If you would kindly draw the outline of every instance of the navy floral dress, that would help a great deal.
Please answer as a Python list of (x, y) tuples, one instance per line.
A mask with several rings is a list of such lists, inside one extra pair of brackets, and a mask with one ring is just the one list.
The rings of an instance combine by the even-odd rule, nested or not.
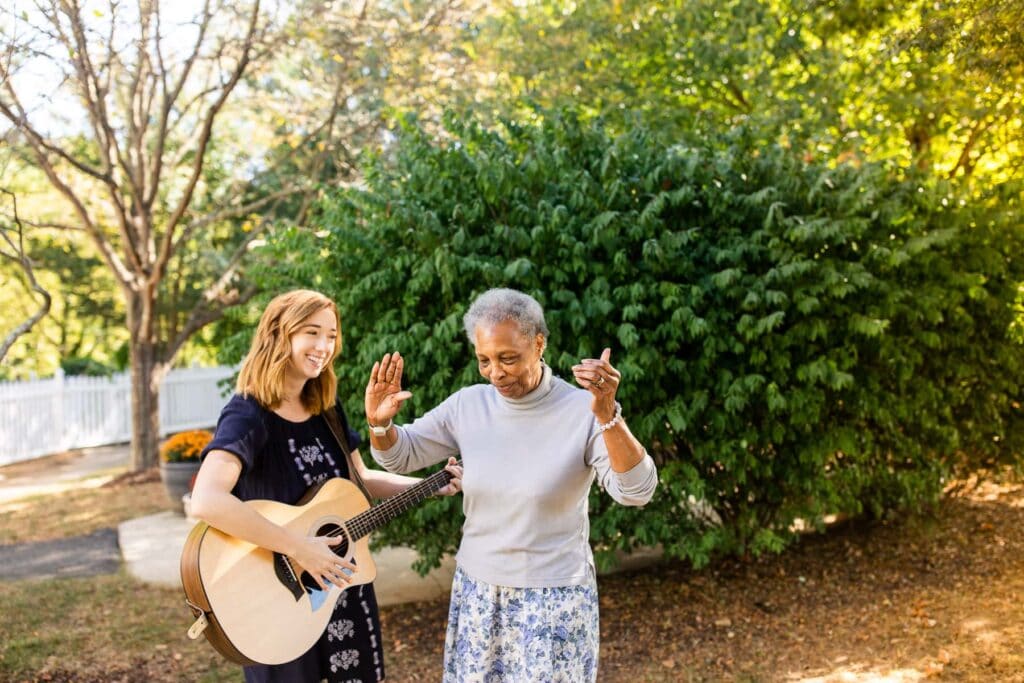
[[(242, 472), (232, 493), (242, 500), (265, 499), (295, 505), (310, 487), (333, 477), (350, 478), (348, 464), (322, 415), (298, 423), (289, 421), (262, 407), (252, 398), (235, 395), (221, 413), (213, 439), (204, 451), (203, 455), (214, 449), (227, 451), (237, 456), (242, 464)], [(286, 683), (327, 680), (332, 683), (377, 683), (385, 678), (378, 608), (372, 583), (346, 590), (339, 599), (326, 631), (310, 650), (295, 660), (279, 665), (257, 665), (244, 668), (245, 680), (250, 683)], [(339, 405), (337, 413), (351, 450), (358, 448), (361, 438), (349, 425)]]

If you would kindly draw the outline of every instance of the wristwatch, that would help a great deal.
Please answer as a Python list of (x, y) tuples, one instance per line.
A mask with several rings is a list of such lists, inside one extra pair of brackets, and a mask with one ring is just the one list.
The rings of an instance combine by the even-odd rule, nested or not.
[(389, 419), (389, 422), (384, 426), (376, 426), (372, 424), (369, 424), (369, 427), (372, 434), (377, 437), (384, 437), (393, 424), (393, 421)]

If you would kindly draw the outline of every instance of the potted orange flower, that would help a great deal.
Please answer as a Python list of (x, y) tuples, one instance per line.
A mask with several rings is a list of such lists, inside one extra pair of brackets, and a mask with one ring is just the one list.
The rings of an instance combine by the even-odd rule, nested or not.
[(189, 493), (195, 476), (201, 464), (200, 455), (213, 436), (209, 430), (189, 430), (172, 435), (160, 448), (160, 475), (170, 499), (180, 511), (184, 512), (183, 501), (184, 496)]

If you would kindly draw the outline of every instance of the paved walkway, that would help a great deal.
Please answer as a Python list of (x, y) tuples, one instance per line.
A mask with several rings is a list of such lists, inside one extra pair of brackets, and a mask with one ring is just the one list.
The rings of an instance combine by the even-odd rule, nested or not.
[(0, 545), (0, 577), (5, 580), (80, 577), (114, 573), (120, 568), (121, 560), (117, 532), (113, 529), (102, 529), (90, 534), (66, 539), (30, 543)]
[[(171, 510), (123, 522), (116, 530), (110, 529), (72, 539), (0, 546), (0, 579), (17, 579), (29, 576), (76, 576), (117, 572), (122, 559), (129, 574), (144, 582), (180, 589), (179, 559), (187, 536), (196, 522)], [(54, 493), (74, 487), (98, 486), (127, 470), (129, 461), (127, 445), (80, 450), (0, 468), (0, 503), (31, 495)], [(373, 554), (378, 573), (375, 585), (379, 603), (385, 605), (431, 599), (447, 595), (454, 570), (454, 559), (446, 558), (441, 567), (422, 577), (410, 568), (417, 554), (410, 548), (392, 547), (382, 549)], [(657, 562), (658, 553), (649, 551), (622, 558), (618, 570), (638, 568)]]
[(97, 487), (127, 470), (129, 459), (128, 447), (124, 445), (113, 445), (66, 452), (0, 467), (0, 503), (33, 495), (57, 493), (66, 489), (87, 486)]

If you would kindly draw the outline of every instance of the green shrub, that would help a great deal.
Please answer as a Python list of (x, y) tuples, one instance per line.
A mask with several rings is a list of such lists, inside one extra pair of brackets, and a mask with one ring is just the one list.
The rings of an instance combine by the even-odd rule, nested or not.
[[(362, 422), (362, 393), (372, 361), (395, 349), (406, 357), (405, 385), (415, 394), (398, 418), (409, 422), (461, 386), (480, 380), (460, 320), (470, 300), (486, 288), (505, 285), (531, 292), (545, 306), (551, 334), (547, 360), (566, 379), (576, 360), (612, 346), (612, 361), (625, 377), (619, 395), (630, 426), (660, 464), (661, 487), (650, 505), (640, 510), (620, 507), (595, 492), (591, 500), (593, 541), (603, 561), (611, 550), (661, 542), (671, 554), (703, 565), (715, 553), (753, 553), (785, 547), (796, 519), (818, 526), (827, 514), (870, 515), (920, 508), (937, 500), (948, 477), (1019, 457), (1021, 346), (1011, 333), (1021, 278), (1020, 188), (994, 188), (990, 197), (963, 202), (952, 189), (876, 165), (809, 166), (779, 147), (755, 147), (740, 134), (709, 141), (702, 147), (673, 146), (642, 126), (613, 139), (597, 124), (583, 127), (570, 116), (552, 114), (536, 125), (507, 124), (500, 132), (449, 119), (446, 141), (437, 141), (407, 121), (391, 157), (371, 163), (365, 189), (338, 190), (322, 205), (324, 233), (286, 232), (270, 243), (279, 265), (260, 276), (274, 292), (295, 285), (319, 287), (340, 302), (345, 349), (339, 370), (346, 407), (355, 424)], [(422, 507), (388, 527), (383, 541), (414, 544), (429, 565), (458, 543), (459, 501), (446, 499)], [(722, 525), (705, 525), (696, 513), (710, 504)]]
[(110, 376), (119, 370), (112, 366), (88, 357), (69, 357), (61, 360), (61, 367), (67, 376)]

